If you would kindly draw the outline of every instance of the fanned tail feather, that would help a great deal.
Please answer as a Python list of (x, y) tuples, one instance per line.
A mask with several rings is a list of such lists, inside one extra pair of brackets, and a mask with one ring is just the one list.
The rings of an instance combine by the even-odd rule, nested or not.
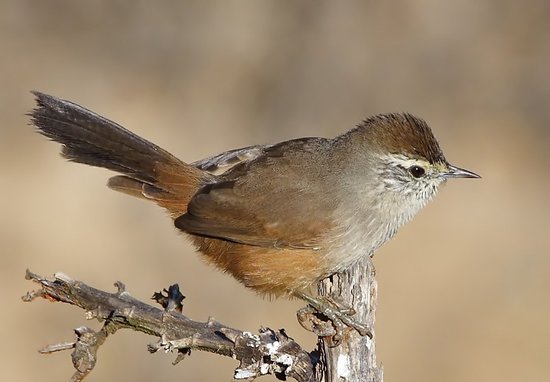
[(32, 92), (36, 97), (37, 106), (30, 114), (32, 123), (37, 127), (39, 132), (49, 138), (62, 144), (62, 155), (71, 161), (108, 169), (123, 174), (110, 179), (108, 185), (113, 189), (137, 197), (152, 200), (170, 211), (174, 218), (186, 212), (188, 202), (199, 187), (212, 176), (208, 173), (181, 161), (165, 150), (131, 132), (118, 124), (74, 103), (39, 92)]

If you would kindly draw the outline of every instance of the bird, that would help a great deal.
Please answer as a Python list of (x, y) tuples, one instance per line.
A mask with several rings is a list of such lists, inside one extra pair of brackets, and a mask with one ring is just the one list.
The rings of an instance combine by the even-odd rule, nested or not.
[(205, 260), (263, 296), (301, 298), (332, 320), (340, 321), (364, 334), (371, 333), (363, 325), (349, 317), (349, 313), (312, 294), (311, 289), (318, 281), (349, 268), (366, 256), (370, 256), (430, 201), (447, 180), (455, 178), (479, 178), (478, 174), (450, 164), (446, 159), (428, 124), (423, 120), (408, 113), (389, 113), (369, 117), (353, 128), (333, 138), (311, 137), (294, 139), (274, 144), (255, 145), (232, 150), (190, 163), (184, 162), (165, 150), (126, 129), (120, 125), (75, 103), (35, 91), (36, 107), (29, 113), (32, 123), (42, 135), (62, 145), (62, 156), (70, 161), (108, 169), (118, 173), (107, 181), (111, 189), (155, 203), (168, 211), (177, 229), (184, 232)]

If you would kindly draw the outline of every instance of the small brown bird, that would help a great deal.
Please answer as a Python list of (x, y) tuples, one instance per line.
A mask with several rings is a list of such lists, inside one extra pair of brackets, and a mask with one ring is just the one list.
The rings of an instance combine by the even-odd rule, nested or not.
[(109, 188), (140, 198), (153, 201), (170, 212), (177, 228), (187, 233), (198, 250), (208, 261), (259, 293), (277, 296), (296, 296), (304, 299), (317, 309), (354, 327), (366, 335), (364, 328), (349, 319), (343, 311), (329, 309), (324, 301), (309, 294), (310, 287), (321, 279), (346, 269), (363, 256), (369, 256), (396, 233), (397, 229), (412, 218), (436, 193), (440, 185), (450, 178), (479, 178), (477, 174), (449, 165), (428, 125), (422, 120), (408, 114), (387, 114), (370, 117), (355, 128), (335, 138), (302, 138), (271, 145), (257, 145), (229, 151), (189, 164), (115, 123), (71, 102), (34, 91), (38, 107), (31, 112), (32, 122), (43, 135), (63, 144), (62, 155), (72, 161), (109, 169), (122, 174), (110, 178)]

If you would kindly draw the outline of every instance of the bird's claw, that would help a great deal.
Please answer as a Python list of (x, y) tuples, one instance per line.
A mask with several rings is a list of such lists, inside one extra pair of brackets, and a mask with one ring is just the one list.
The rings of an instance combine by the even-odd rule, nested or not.
[(307, 307), (300, 309), (297, 314), (299, 323), (307, 330), (311, 331), (321, 337), (330, 337), (332, 342), (332, 346), (336, 346), (341, 343), (347, 331), (351, 329), (355, 330), (362, 336), (367, 336), (372, 339), (373, 337), (372, 332), (366, 324), (359, 322), (352, 317), (356, 313), (353, 308), (347, 307), (342, 307), (333, 300), (329, 298), (322, 299), (309, 296), (302, 297), (310, 304)]

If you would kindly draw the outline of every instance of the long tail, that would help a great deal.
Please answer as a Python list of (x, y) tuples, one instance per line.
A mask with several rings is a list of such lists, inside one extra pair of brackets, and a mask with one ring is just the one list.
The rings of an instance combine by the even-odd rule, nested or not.
[(49, 138), (62, 144), (62, 155), (71, 161), (109, 169), (122, 174), (111, 178), (108, 184), (112, 189), (138, 197), (152, 200), (170, 211), (172, 216), (176, 217), (186, 212), (188, 202), (202, 184), (209, 180), (211, 175), (195, 167), (181, 161), (165, 150), (138, 136), (119, 125), (84, 108), (71, 102), (38, 92), (32, 92), (36, 97), (37, 106), (30, 114), (32, 123), (37, 127), (39, 132)]

